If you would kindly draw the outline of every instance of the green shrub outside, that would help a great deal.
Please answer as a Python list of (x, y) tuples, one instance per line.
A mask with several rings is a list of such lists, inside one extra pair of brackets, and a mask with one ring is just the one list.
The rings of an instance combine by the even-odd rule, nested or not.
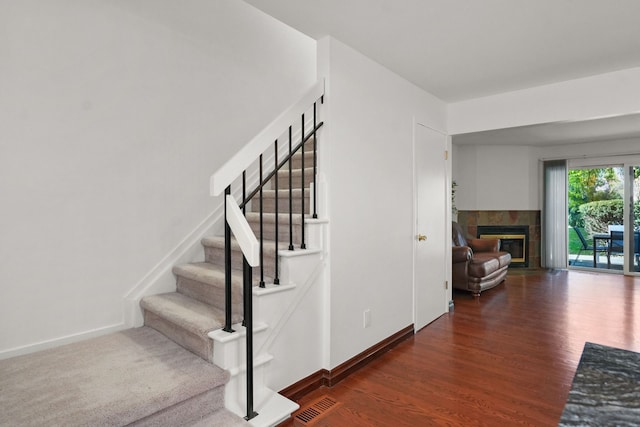
[(597, 233), (604, 233), (608, 232), (608, 225), (619, 224), (623, 223), (623, 199), (617, 199), (615, 200), (609, 200), (592, 202), (581, 205), (578, 209), (586, 232), (590, 235)]
[[(580, 218), (585, 230), (588, 235), (592, 235), (596, 233), (608, 233), (608, 225), (616, 225), (623, 224), (623, 199), (615, 199), (613, 200), (606, 200), (587, 203), (580, 205), (578, 209)], [(634, 229), (640, 228), (640, 203), (635, 203), (634, 208)]]
[(622, 199), (623, 193), (622, 180), (623, 172), (622, 167), (605, 167), (607, 168), (577, 169), (572, 169), (568, 171), (568, 215), (569, 225), (576, 227), (585, 227), (584, 221), (579, 209), (582, 204), (599, 201)]

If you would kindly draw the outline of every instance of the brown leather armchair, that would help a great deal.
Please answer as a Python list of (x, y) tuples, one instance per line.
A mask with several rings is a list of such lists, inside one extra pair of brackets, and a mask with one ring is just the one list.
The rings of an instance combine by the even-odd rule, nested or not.
[(489, 289), (504, 281), (512, 256), (507, 252), (499, 251), (500, 239), (466, 239), (459, 224), (452, 222), (452, 248), (453, 252), (452, 269), (452, 287), (472, 292), (474, 296), (479, 296), (482, 291)]

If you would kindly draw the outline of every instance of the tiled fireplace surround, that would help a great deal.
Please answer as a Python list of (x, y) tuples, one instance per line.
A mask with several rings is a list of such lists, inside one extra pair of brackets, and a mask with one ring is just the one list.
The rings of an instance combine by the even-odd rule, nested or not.
[(529, 225), (529, 241), (528, 245), (529, 257), (529, 263), (528, 268), (540, 268), (541, 245), (540, 244), (540, 211), (458, 211), (458, 222), (469, 237), (477, 237), (477, 226), (496, 226)]

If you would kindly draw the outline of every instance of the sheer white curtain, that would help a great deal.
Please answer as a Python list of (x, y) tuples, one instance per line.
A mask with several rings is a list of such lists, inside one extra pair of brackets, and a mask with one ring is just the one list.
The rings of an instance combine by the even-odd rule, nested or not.
[(547, 268), (567, 268), (567, 160), (555, 160), (543, 162), (544, 176), (544, 187), (542, 221), (542, 267)]

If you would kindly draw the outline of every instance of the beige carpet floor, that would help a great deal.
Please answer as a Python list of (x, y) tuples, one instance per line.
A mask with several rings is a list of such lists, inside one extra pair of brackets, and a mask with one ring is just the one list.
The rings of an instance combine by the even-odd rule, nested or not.
[(247, 425), (242, 419), (224, 411), (224, 385), (228, 380), (228, 373), (184, 349), (151, 328), (141, 327), (43, 351), (0, 361), (0, 426), (105, 426), (146, 425), (168, 426), (187, 425), (235, 426)]

